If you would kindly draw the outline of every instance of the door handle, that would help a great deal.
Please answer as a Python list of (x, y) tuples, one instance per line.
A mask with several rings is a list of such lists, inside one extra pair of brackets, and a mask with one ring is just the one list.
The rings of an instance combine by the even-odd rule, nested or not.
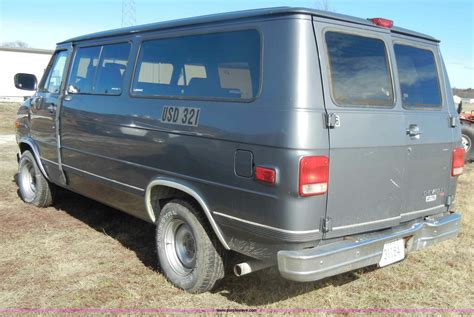
[(35, 97), (32, 102), (32, 108), (35, 110), (39, 110), (41, 107), (41, 105), (43, 97), (39, 96), (40, 97)]
[(406, 134), (413, 138), (419, 139), (419, 138), (422, 133), (419, 128), (418, 125), (414, 124), (410, 124), (408, 129), (406, 130)]
[(58, 108), (53, 104), (52, 104), (47, 107), (47, 108), (50, 113), (54, 113), (56, 112), (56, 108)]

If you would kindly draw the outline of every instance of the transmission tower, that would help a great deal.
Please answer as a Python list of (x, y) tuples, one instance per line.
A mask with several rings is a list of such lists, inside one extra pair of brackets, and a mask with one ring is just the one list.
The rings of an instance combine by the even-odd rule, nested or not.
[(135, 4), (135, 0), (122, 0), (122, 27), (126, 27), (135, 25), (136, 23), (136, 15)]

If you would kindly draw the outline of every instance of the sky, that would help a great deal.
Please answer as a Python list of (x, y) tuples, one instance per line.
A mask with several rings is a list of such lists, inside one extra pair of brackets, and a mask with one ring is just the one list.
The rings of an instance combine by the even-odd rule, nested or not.
[[(395, 25), (431, 35), (441, 41), (441, 51), (448, 70), (451, 86), (458, 88), (474, 88), (474, 0), (309, 0), (187, 0), (135, 0), (136, 16), (136, 25), (215, 13), (278, 6), (291, 6), (317, 8), (328, 6), (330, 11), (363, 18), (380, 17), (394, 20)], [(119, 28), (122, 24), (122, 0), (83, 0), (79, 1), (27, 0), (0, 0), (0, 43), (19, 40), (28, 43), (30, 47), (50, 49), (54, 49), (56, 43), (75, 36), (105, 30)]]

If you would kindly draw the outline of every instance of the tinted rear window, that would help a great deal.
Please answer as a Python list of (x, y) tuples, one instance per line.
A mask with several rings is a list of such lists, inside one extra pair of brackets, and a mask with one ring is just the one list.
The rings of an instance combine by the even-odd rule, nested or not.
[(141, 47), (131, 92), (135, 95), (146, 96), (191, 97), (237, 99), (245, 100), (257, 97), (260, 79), (260, 35), (255, 29), (242, 31), (228, 32), (144, 41)]
[(378, 39), (343, 33), (335, 32), (326, 32), (325, 37), (328, 50), (332, 87), (332, 93), (334, 100), (338, 105), (368, 106), (393, 106), (393, 91), (391, 78), (389, 70), (385, 44), (382, 40)]
[(88, 94), (93, 92), (93, 83), (99, 62), (99, 57), (101, 50), (100, 46), (93, 47), (79, 48), (76, 54), (72, 68), (71, 75), (69, 82), (68, 91), (70, 93), (84, 93)]
[(400, 82), (403, 104), (405, 107), (441, 107), (441, 97), (437, 70), (434, 56), (432, 51), (405, 45), (396, 44), (394, 46)]
[(123, 82), (123, 76), (127, 66), (130, 49), (130, 44), (126, 43), (114, 44), (109, 45), (79, 48), (76, 54), (72, 68), (68, 89), (68, 93), (97, 94), (117, 95), (121, 94)]

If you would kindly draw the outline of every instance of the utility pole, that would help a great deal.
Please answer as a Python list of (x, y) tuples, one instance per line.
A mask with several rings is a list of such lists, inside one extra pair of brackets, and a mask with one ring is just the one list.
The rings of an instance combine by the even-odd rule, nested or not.
[(120, 26), (125, 27), (132, 26), (136, 24), (136, 15), (135, 4), (135, 0), (122, 0), (122, 25)]

